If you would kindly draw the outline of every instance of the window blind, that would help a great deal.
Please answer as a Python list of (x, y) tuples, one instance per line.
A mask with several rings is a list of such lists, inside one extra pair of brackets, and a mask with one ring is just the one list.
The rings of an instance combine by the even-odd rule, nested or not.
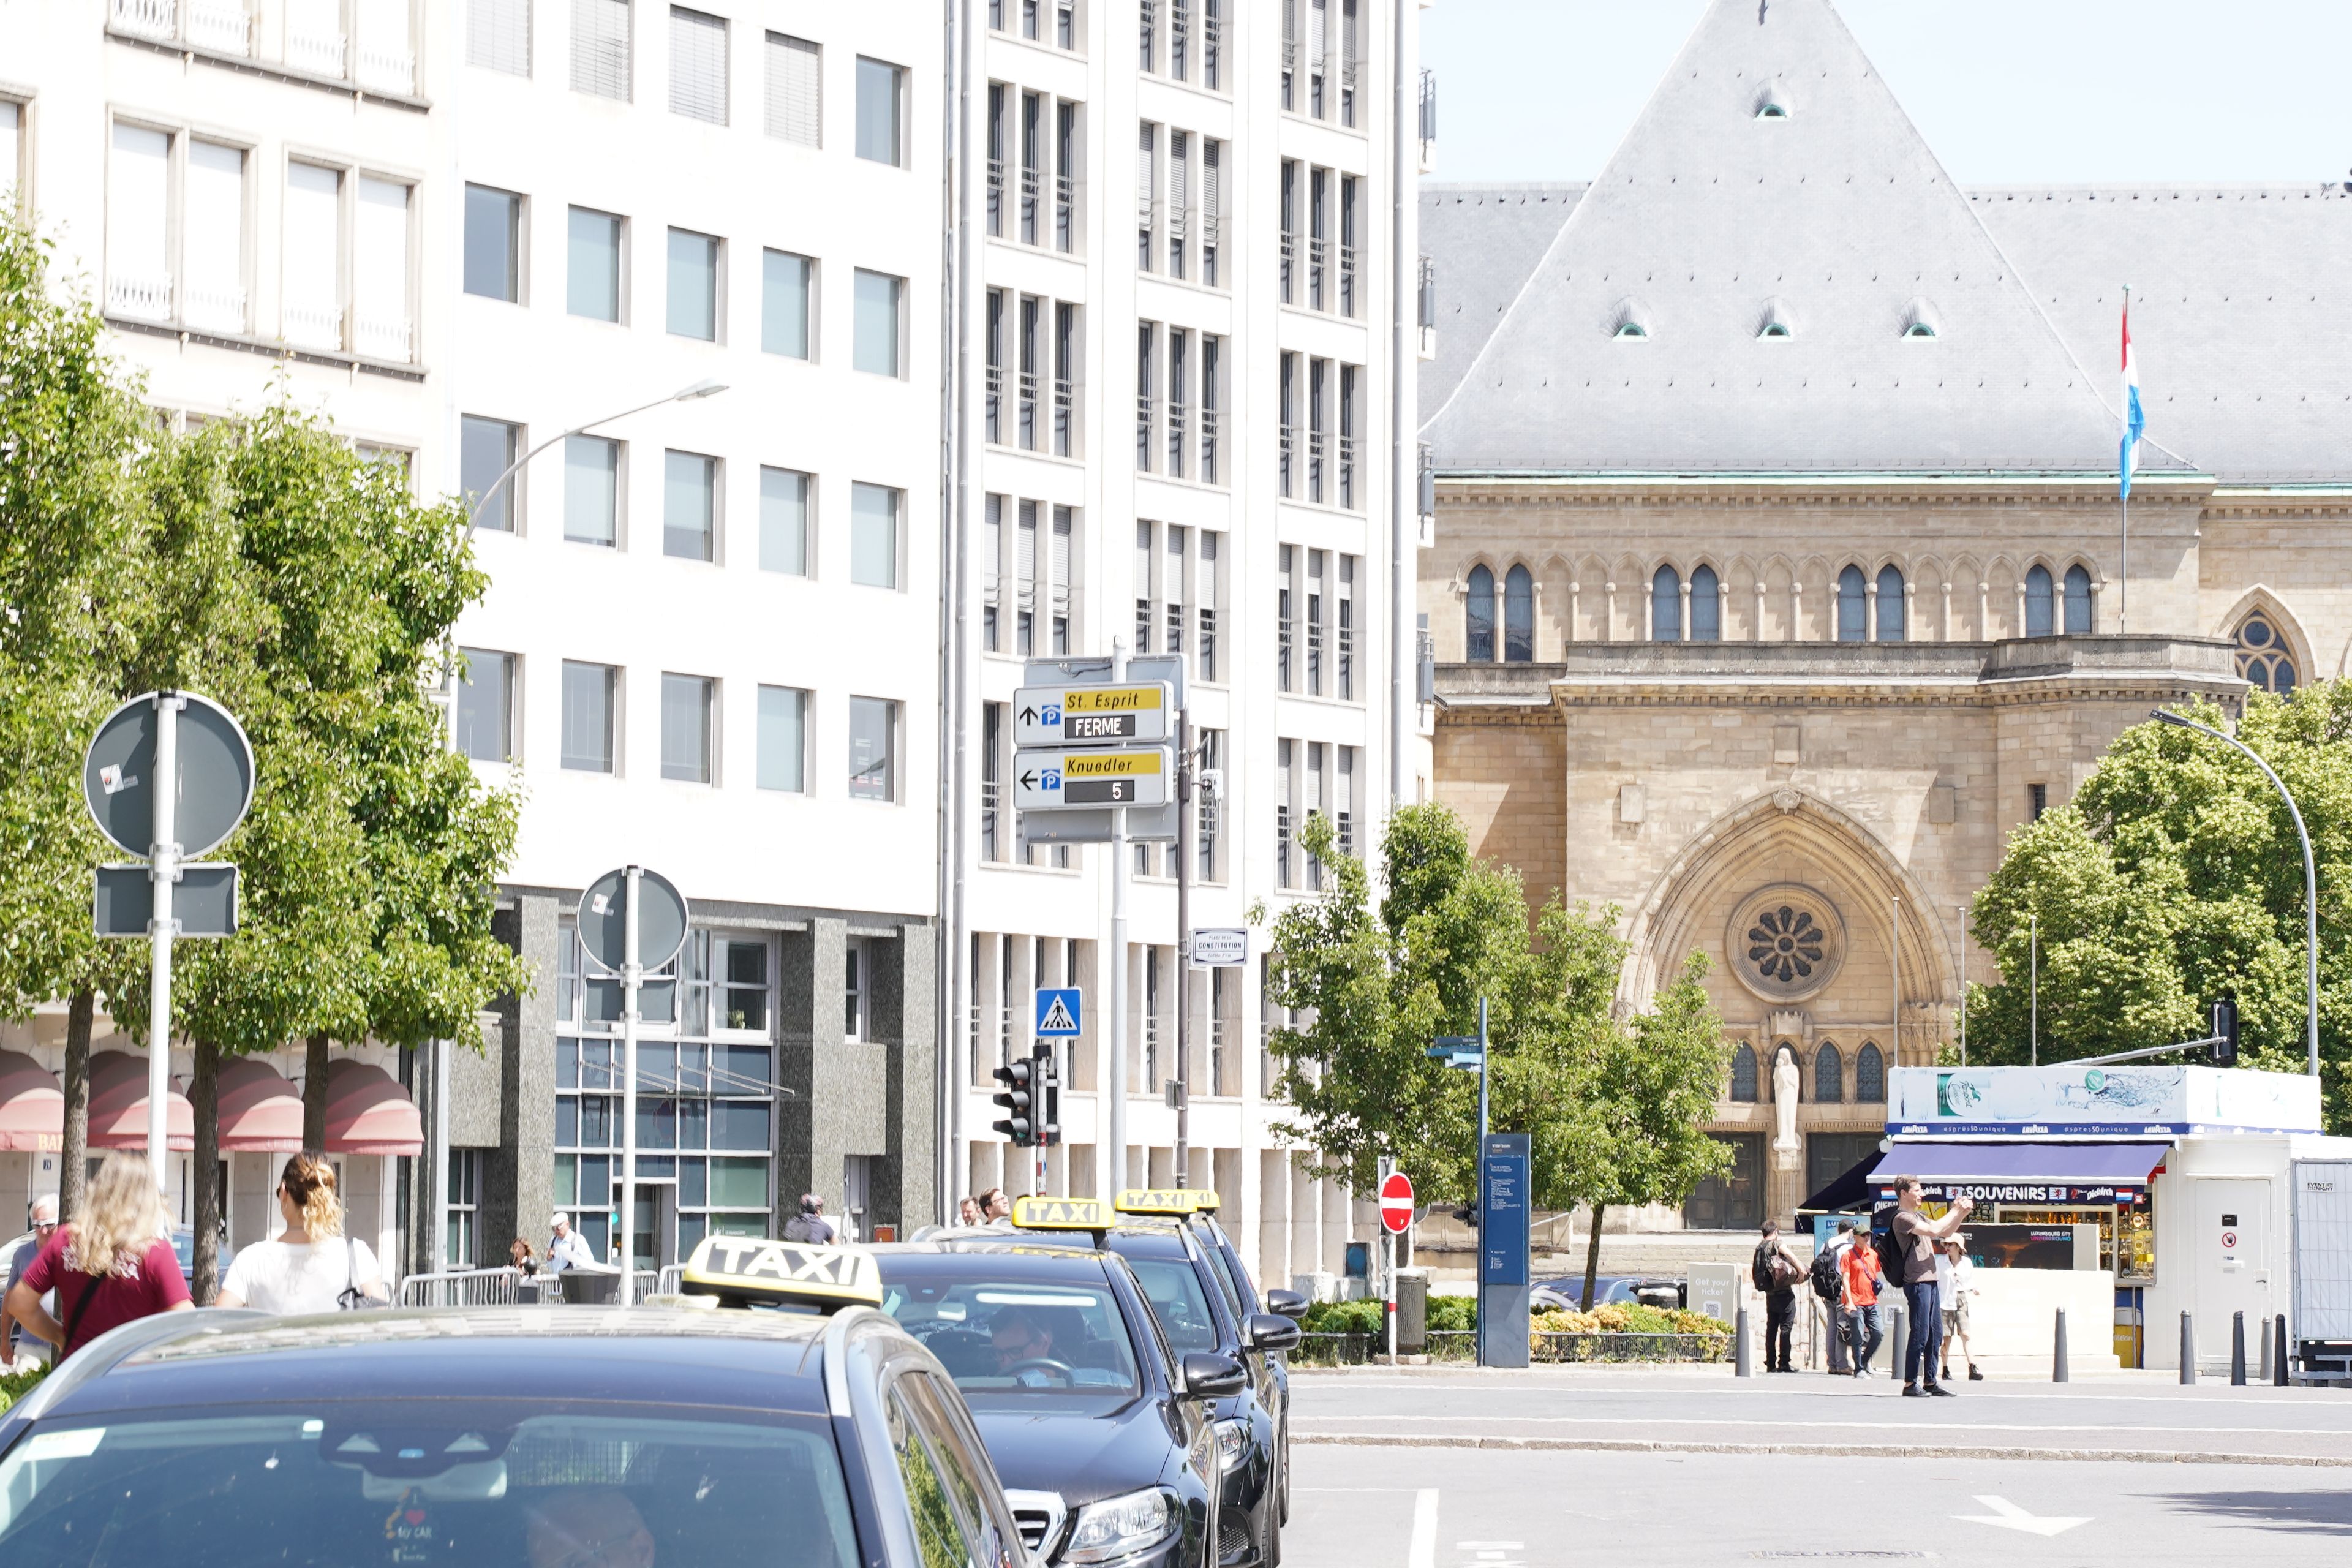
[(714, 124), (727, 124), (729, 114), (727, 23), (723, 18), (675, 5), (670, 10), (670, 63), (669, 106), (672, 112)]
[(354, 213), (353, 292), (355, 346), (359, 353), (373, 358), (406, 363), (413, 356), (410, 314), (408, 307), (410, 187), (403, 183), (362, 176), (358, 180)]
[(1202, 237), (1204, 243), (1213, 245), (1219, 243), (1222, 210), (1222, 142), (1204, 138), (1202, 142), (1200, 205)]
[(574, 90), (624, 101), (631, 99), (632, 0), (572, 0), (571, 88)]
[(992, 493), (986, 496), (983, 537), (983, 563), (982, 577), (984, 604), (997, 604), (1000, 589), (1003, 556), (1003, 513), (1005, 496)]
[(1154, 200), (1156, 192), (1157, 148), (1156, 125), (1144, 121), (1139, 128), (1137, 160), (1137, 176), (1138, 220), (1139, 228), (1152, 227)]
[(471, 0), (467, 14), (467, 64), (523, 77), (530, 75), (531, 14), (530, 0)]
[(341, 347), (340, 216), (341, 174), (335, 170), (298, 163), (289, 165), (283, 221), (285, 235), (285, 334), (289, 341), (308, 346), (331, 348)]
[(1191, 138), (1188, 132), (1171, 130), (1170, 144), (1168, 194), (1168, 213), (1169, 231), (1171, 238), (1181, 240), (1185, 237), (1191, 162)]
[(243, 258), (245, 153), (239, 148), (195, 140), (190, 144), (183, 208), (184, 318), (190, 326), (225, 331), (243, 331), (247, 326)]
[(821, 147), (821, 48), (816, 43), (773, 32), (766, 34), (766, 134), (811, 147)]
[(165, 319), (172, 311), (172, 279), (166, 246), (170, 138), (165, 132), (119, 123), (113, 128), (108, 202), (108, 242), (109, 309), (153, 319)]

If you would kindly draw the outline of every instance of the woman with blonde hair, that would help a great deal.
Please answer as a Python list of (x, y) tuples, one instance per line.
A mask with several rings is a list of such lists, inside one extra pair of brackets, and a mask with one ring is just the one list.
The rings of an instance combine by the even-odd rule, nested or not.
[[(53, 1233), (6, 1298), (5, 1310), (26, 1331), (58, 1347), (58, 1363), (110, 1329), (155, 1313), (192, 1308), (190, 1294), (171, 1239), (171, 1221), (152, 1168), (143, 1154), (119, 1151), (108, 1153), (89, 1188), (81, 1215)], [(54, 1289), (63, 1322), (42, 1309), (41, 1298)]]
[(278, 1314), (318, 1312), (381, 1304), (386, 1297), (377, 1260), (363, 1242), (342, 1237), (342, 1215), (333, 1167), (321, 1157), (305, 1152), (288, 1158), (276, 1194), (287, 1227), (277, 1237), (238, 1250), (215, 1304), (223, 1307), (246, 1307)]

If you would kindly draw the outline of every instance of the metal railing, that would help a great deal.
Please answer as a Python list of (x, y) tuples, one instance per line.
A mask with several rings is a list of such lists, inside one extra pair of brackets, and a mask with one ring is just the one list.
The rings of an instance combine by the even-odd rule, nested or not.
[(1353, 510), (1356, 506), (1357, 443), (1354, 437), (1342, 434), (1338, 440), (1339, 503), (1344, 509)]
[(1198, 416), (1199, 443), (1199, 475), (1202, 483), (1213, 485), (1218, 484), (1218, 454), (1219, 421), (1218, 412), (1214, 407), (1202, 406)]
[(1322, 310), (1326, 309), (1326, 292), (1325, 280), (1330, 243), (1322, 236), (1311, 236), (1308, 240), (1307, 289), (1308, 309)]
[(992, 156), (987, 161), (986, 193), (986, 233), (992, 237), (1003, 237), (1004, 232), (1003, 219), (1003, 196), (1006, 185), (1006, 163), (1003, 158)]
[(1022, 243), (1034, 246), (1038, 244), (1038, 219), (1044, 176), (1043, 170), (1024, 163), (1020, 172), (1020, 238)]
[(1055, 175), (1055, 196), (1056, 248), (1063, 253), (1073, 253), (1075, 242), (1075, 180), (1068, 173)]
[(991, 444), (1002, 444), (1002, 410), (1004, 373), (1002, 365), (991, 363), (984, 368), (984, 440)]
[(1293, 496), (1295, 489), (1294, 462), (1298, 433), (1296, 425), (1286, 423), (1279, 426), (1278, 440), (1278, 466), (1279, 493), (1286, 498)]
[(1139, 394), (1137, 400), (1137, 469), (1147, 473), (1152, 469), (1154, 435), (1158, 420), (1158, 399), (1150, 395)]
[(1053, 448), (1055, 455), (1065, 457), (1076, 456), (1076, 437), (1075, 390), (1074, 383), (1066, 377), (1055, 377), (1052, 384), (1053, 411)]
[(1283, 303), (1292, 303), (1294, 300), (1294, 281), (1297, 237), (1295, 231), (1285, 230), (1280, 233), (1279, 248), (1280, 272), (1280, 297)]
[(1339, 314), (1351, 319), (1357, 315), (1357, 290), (1360, 264), (1359, 247), (1343, 243), (1339, 247)]
[(1041, 376), (1036, 372), (1024, 370), (1017, 373), (1019, 447), (1026, 451), (1038, 449), (1038, 426), (1037, 419)]
[(411, 1275), (401, 1281), (396, 1305), (405, 1308), (511, 1305), (520, 1302), (521, 1272), (510, 1266)]

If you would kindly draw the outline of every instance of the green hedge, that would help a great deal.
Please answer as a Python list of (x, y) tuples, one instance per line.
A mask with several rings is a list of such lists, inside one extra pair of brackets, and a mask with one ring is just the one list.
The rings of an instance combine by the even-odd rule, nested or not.
[(0, 1412), (4, 1412), (18, 1399), (27, 1393), (47, 1374), (48, 1367), (43, 1367), (22, 1373), (14, 1372), (0, 1373)]
[[(1352, 1332), (1385, 1336), (1384, 1303), (1376, 1300), (1312, 1303), (1301, 1321), (1302, 1331), (1311, 1333)], [(1475, 1329), (1476, 1301), (1473, 1296), (1433, 1296), (1428, 1299), (1425, 1328), (1433, 1331), (1469, 1331)]]

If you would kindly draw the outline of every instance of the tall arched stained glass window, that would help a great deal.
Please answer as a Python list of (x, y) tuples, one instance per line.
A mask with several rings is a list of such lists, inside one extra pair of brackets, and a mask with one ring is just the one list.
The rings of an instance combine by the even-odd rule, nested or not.
[(1884, 1054), (1874, 1042), (1864, 1041), (1857, 1052), (1854, 1067), (1854, 1099), (1857, 1103), (1884, 1103), (1886, 1099)]
[(2053, 576), (2044, 565), (2036, 564), (2028, 572), (2026, 580), (2024, 636), (2031, 637), (2049, 637), (2054, 634), (2053, 603), (2054, 586)]
[(1720, 584), (1717, 573), (1709, 566), (1700, 565), (1692, 573), (1690, 605), (1690, 641), (1713, 642), (1721, 640), (1722, 614)]
[(1654, 641), (1682, 641), (1681, 600), (1681, 582), (1678, 573), (1672, 566), (1660, 566), (1654, 576), (1652, 590), (1652, 635)]
[(1531, 575), (1524, 565), (1513, 565), (1506, 575), (1504, 607), (1504, 660), (1510, 662), (1533, 662), (1535, 656), (1535, 628), (1534, 587)]
[(1494, 576), (1490, 569), (1482, 564), (1474, 568), (1469, 576), (1465, 609), (1465, 660), (1472, 662), (1492, 662), (1496, 655), (1496, 614)]
[(1900, 642), (1906, 639), (1905, 613), (1906, 604), (1903, 574), (1891, 564), (1883, 568), (1877, 578), (1877, 610), (1876, 640), (1883, 642)]
[(2293, 691), (2297, 683), (2297, 673), (2291, 652), (2273, 620), (2259, 610), (2242, 621), (2237, 635), (2239, 672), (2254, 689), (2283, 695)]
[(1756, 1103), (1758, 1100), (1758, 1063), (1755, 1051), (1747, 1042), (1741, 1042), (1736, 1048), (1731, 1064), (1729, 1100), (1736, 1103)]
[(2070, 636), (2091, 635), (2094, 629), (2091, 578), (2087, 570), (2079, 563), (2068, 569), (2063, 577), (2063, 632)]
[(1861, 642), (1866, 639), (1866, 610), (1867, 581), (1859, 566), (1849, 564), (1841, 574), (1838, 581), (1836, 640), (1840, 642)]
[(1816, 1051), (1814, 1079), (1814, 1100), (1825, 1103), (1840, 1103), (1844, 1100), (1843, 1060), (1840, 1048), (1832, 1042), (1824, 1041)]

